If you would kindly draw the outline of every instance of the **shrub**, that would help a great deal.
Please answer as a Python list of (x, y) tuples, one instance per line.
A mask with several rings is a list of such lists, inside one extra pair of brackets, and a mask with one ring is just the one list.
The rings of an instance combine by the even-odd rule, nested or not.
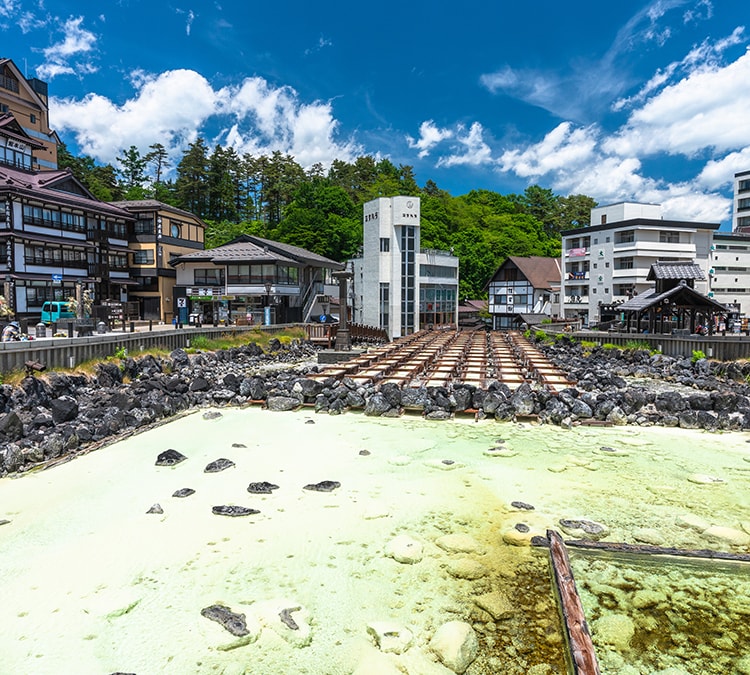
[(114, 353), (114, 358), (119, 359), (126, 359), (128, 355), (127, 350), (125, 347), (119, 347)]
[(692, 363), (696, 363), (698, 360), (705, 359), (706, 357), (705, 353), (701, 350), (693, 350), (691, 359)]

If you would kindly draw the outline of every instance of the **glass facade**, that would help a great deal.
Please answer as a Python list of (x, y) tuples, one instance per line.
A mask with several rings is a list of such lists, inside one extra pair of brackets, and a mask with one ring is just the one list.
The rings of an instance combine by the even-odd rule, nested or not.
[(415, 332), (415, 299), (416, 277), (416, 228), (412, 226), (404, 226), (400, 228), (401, 264), (401, 334), (405, 335)]

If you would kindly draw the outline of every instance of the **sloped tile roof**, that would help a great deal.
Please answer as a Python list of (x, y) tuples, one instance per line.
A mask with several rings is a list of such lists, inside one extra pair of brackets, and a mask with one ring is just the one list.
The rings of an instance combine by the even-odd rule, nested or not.
[(679, 279), (705, 280), (703, 271), (699, 265), (695, 263), (688, 263), (676, 261), (671, 261), (667, 262), (657, 262), (652, 265), (646, 280), (674, 279), (681, 280)]
[(561, 274), (559, 259), (546, 257), (536, 256), (523, 257), (519, 256), (510, 256), (508, 259), (514, 263), (535, 289), (549, 289), (556, 285), (560, 286)]

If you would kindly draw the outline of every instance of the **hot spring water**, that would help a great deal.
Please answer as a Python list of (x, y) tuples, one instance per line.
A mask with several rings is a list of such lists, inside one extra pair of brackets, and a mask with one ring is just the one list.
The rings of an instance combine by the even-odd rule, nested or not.
[[(603, 528), (607, 540), (747, 552), (750, 527), (750, 446), (747, 435), (657, 428), (559, 428), (471, 421), (428, 422), (415, 418), (388, 419), (229, 409), (213, 420), (196, 413), (48, 470), (0, 482), (0, 546), (0, 673), (159, 673), (343, 674), (372, 672), (447, 673), (428, 645), (437, 628), (451, 620), (469, 621), (477, 632), (481, 652), (466, 673), (565, 673), (564, 644), (544, 551), (519, 544), (566, 521), (585, 519)], [(710, 660), (741, 673), (748, 644), (739, 619), (747, 621), (748, 567), (643, 562), (574, 553), (571, 558), (604, 673), (646, 672), (705, 673)], [(217, 603), (246, 616), (248, 635), (237, 638), (200, 611)], [(401, 653), (381, 653), (368, 626), (387, 621), (403, 630)], [(403, 535), (422, 550), (414, 564), (397, 562), (387, 551)], [(234, 519), (211, 513), (216, 505), (247, 506), (261, 513)], [(173, 467), (155, 466), (156, 456), (171, 447), (188, 458)], [(247, 484), (264, 481), (280, 486), (267, 495), (250, 494)], [(204, 473), (205, 466), (221, 457), (236, 465), (219, 473)], [(341, 484), (331, 492), (304, 490), (304, 485), (330, 480)], [(278, 619), (284, 609), (294, 619), (295, 631)], [(171, 496), (183, 487), (196, 491), (186, 498)], [(157, 502), (164, 513), (146, 513)]]

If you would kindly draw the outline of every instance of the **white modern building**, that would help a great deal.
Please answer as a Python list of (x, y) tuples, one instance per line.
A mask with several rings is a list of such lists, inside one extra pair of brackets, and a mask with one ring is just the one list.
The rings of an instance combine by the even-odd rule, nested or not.
[(562, 232), (561, 285), (561, 315), (567, 319), (581, 319), (584, 326), (593, 326), (614, 317), (614, 306), (652, 287), (647, 278), (652, 265), (657, 262), (683, 262), (699, 264), (705, 279), (695, 281), (695, 290), (704, 294), (710, 293), (710, 270), (713, 262), (712, 249), (714, 233), (720, 224), (667, 220), (662, 219), (661, 205), (649, 204), (637, 204), (624, 202), (592, 209), (591, 226)]
[(353, 274), (351, 294), (353, 301), (353, 322), (384, 328), (392, 339), (410, 334), (424, 328), (457, 324), (459, 269), (458, 258), (449, 252), (421, 249), (420, 201), (418, 197), (398, 196), (371, 200), (364, 205), (362, 257), (351, 260)]
[(733, 232), (750, 232), (750, 171), (744, 171), (734, 174), (734, 181), (733, 218), (732, 229)]

